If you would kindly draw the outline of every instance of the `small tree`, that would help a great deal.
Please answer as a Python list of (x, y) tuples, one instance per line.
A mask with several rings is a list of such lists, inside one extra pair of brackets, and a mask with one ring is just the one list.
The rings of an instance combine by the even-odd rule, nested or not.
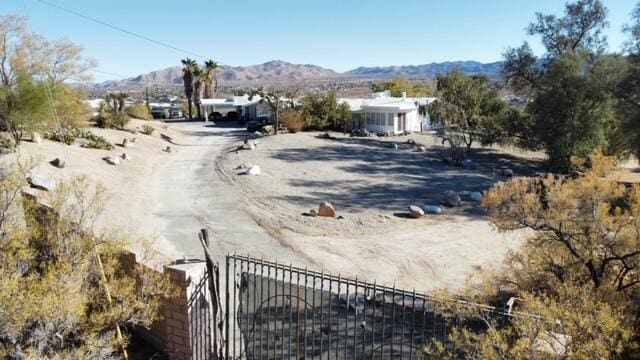
[(353, 113), (348, 103), (343, 102), (338, 105), (337, 110), (337, 114), (336, 116), (339, 122), (340, 122), (342, 126), (343, 133), (346, 133), (348, 125), (349, 124), (350, 124), (353, 118)]
[(304, 120), (304, 116), (301, 110), (293, 109), (286, 109), (282, 111), (281, 118), (281, 123), (286, 126), (289, 131), (294, 133), (303, 130), (305, 125)]
[[(575, 178), (518, 178), (496, 185), (485, 197), (483, 204), (491, 215), (491, 222), (499, 231), (527, 230), (528, 236), (521, 248), (509, 254), (504, 269), (489, 273), (480, 286), (469, 288), (466, 298), (474, 301), (496, 303), (510, 297), (519, 298), (514, 308), (519, 312), (507, 321), (476, 307), (462, 307), (453, 302), (449, 315), (457, 317), (458, 326), (451, 338), (454, 349), (446, 349), (434, 343), (426, 349), (430, 355), (445, 354), (450, 358), (510, 358), (533, 357), (570, 358), (636, 358), (639, 344), (635, 329), (638, 319), (637, 297), (640, 287), (640, 184), (627, 188), (610, 178), (616, 162), (599, 154), (590, 158), (590, 169), (582, 176)], [(484, 326), (483, 331), (472, 331), (472, 321), (477, 325), (479, 319)]]
[(16, 145), (18, 145), (26, 133), (44, 130), (50, 125), (52, 116), (49, 106), (49, 99), (46, 94), (46, 90), (44, 86), (34, 81), (27, 75), (18, 76), (17, 85), (10, 89), (6, 87), (0, 87), (0, 103), (5, 104), (11, 103), (11, 110), (5, 109), (5, 125), (11, 134)]

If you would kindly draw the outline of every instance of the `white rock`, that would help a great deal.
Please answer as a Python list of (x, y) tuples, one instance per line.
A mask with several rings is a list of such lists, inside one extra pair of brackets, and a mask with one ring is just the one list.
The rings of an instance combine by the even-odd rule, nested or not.
[(425, 214), (423, 209), (418, 206), (414, 205), (409, 205), (408, 208), (410, 215), (413, 218), (419, 218), (423, 216)]
[(123, 153), (121, 156), (122, 159), (126, 161), (132, 160), (131, 159), (131, 158), (127, 153)]
[(474, 169), (475, 167), (475, 163), (471, 160), (467, 159), (462, 162), (462, 166), (463, 168)]
[(440, 214), (442, 213), (442, 209), (440, 206), (432, 205), (425, 205), (423, 208), (423, 209), (426, 213), (435, 214)]
[(483, 199), (483, 194), (480, 192), (471, 192), (469, 196), (471, 200), (477, 202), (481, 202)]
[(444, 196), (443, 199), (443, 204), (450, 207), (458, 206), (461, 200), (459, 195), (454, 191), (447, 191)]
[(34, 143), (40, 143), (42, 142), (42, 138), (40, 134), (35, 132), (31, 134), (31, 141)]
[(55, 189), (57, 185), (55, 181), (42, 175), (37, 174), (33, 174), (27, 179), (30, 185), (35, 188), (47, 191)]
[(418, 152), (425, 152), (426, 150), (427, 149), (423, 146), (418, 146), (416, 150)]
[(398, 145), (395, 143), (393, 143), (393, 147), (396, 151), (398, 149)]
[(258, 165), (254, 165), (247, 169), (246, 174), (252, 176), (256, 176), (261, 174), (261, 170), (259, 166)]
[(116, 165), (120, 164), (120, 157), (114, 156), (110, 156), (103, 158), (107, 163), (112, 165)]
[(236, 168), (235, 166), (235, 170), (245, 170), (251, 168), (253, 165), (249, 163), (244, 163), (240, 165), (239, 164)]

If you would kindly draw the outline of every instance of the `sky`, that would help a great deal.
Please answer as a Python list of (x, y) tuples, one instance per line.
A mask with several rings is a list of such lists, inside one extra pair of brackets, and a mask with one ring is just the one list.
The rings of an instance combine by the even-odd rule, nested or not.
[[(543, 52), (539, 40), (526, 36), (525, 29), (538, 12), (561, 15), (565, 1), (561, 0), (276, 0), (269, 1), (259, 0), (184, 0), (176, 1), (154, 0), (105, 1), (85, 0), (45, 0), (52, 3), (127, 30), (215, 60), (221, 64), (236, 66), (253, 65), (276, 59), (299, 64), (314, 64), (341, 72), (362, 66), (416, 65), (434, 62), (465, 60), (488, 62), (498, 61), (506, 48), (519, 45), (526, 39), (538, 53)], [(49, 6), (37, 0), (0, 0), (0, 15), (17, 13), (29, 16), (32, 30), (52, 39), (65, 38), (84, 46), (85, 54), (99, 61), (93, 80), (98, 81), (132, 76), (180, 64), (180, 59), (190, 55), (128, 35)], [(606, 32), (611, 50), (619, 50), (625, 37), (620, 28), (629, 21), (631, 12), (638, 0), (603, 0), (609, 11), (610, 25)]]

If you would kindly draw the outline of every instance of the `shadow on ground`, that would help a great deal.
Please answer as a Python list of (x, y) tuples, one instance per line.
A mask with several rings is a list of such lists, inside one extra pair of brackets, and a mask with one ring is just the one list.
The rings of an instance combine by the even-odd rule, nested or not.
[[(286, 195), (278, 199), (302, 206), (307, 206), (329, 199), (339, 209), (349, 209), (352, 213), (372, 209), (396, 212), (400, 210), (405, 210), (408, 205), (434, 205), (441, 204), (445, 191), (452, 190), (458, 192), (486, 191), (498, 181), (506, 179), (500, 175), (503, 168), (511, 168), (516, 176), (528, 176), (540, 171), (542, 164), (538, 161), (529, 160), (488, 149), (472, 149), (468, 157), (473, 163), (473, 168), (466, 168), (449, 165), (443, 162), (440, 155), (441, 147), (430, 145), (425, 153), (414, 152), (414, 146), (406, 143), (397, 143), (397, 150), (390, 141), (367, 138), (339, 138), (325, 140), (326, 144), (319, 146), (288, 148), (275, 151), (271, 157), (279, 160), (294, 163), (333, 162), (338, 170), (351, 174), (349, 181), (338, 181), (318, 180), (311, 176), (301, 176), (290, 179), (288, 184), (301, 189), (296, 195)], [(467, 196), (462, 196), (463, 205), (448, 213), (456, 213), (471, 216), (485, 216), (484, 212), (477, 203), (470, 202)]]

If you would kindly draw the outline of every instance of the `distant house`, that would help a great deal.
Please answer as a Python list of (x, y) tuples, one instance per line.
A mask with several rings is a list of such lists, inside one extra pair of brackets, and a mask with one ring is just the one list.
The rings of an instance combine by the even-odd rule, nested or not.
[(374, 93), (371, 99), (340, 99), (340, 101), (349, 105), (354, 115), (352, 126), (353, 129), (365, 129), (372, 132), (379, 133), (384, 133), (399, 134), (407, 132), (417, 132), (429, 130), (432, 128), (431, 122), (428, 114), (419, 114), (419, 106), (429, 104), (435, 100), (435, 98), (409, 98), (405, 95), (401, 97), (391, 97), (389, 92)]
[(213, 113), (219, 113), (224, 116), (232, 112), (236, 112), (238, 119), (242, 119), (246, 121), (253, 119), (261, 115), (258, 108), (261, 99), (258, 95), (251, 97), (247, 95), (241, 96), (232, 96), (226, 99), (201, 99), (201, 109), (206, 121), (209, 119)]

